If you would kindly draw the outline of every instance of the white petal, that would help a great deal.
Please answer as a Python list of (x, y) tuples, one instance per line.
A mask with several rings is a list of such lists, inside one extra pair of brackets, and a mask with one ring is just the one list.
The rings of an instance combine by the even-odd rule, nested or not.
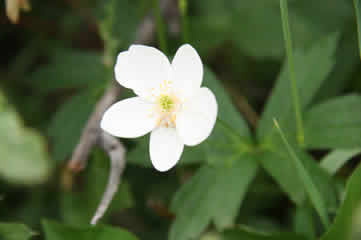
[(191, 99), (187, 102), (185, 104), (182, 111), (177, 114), (176, 125), (177, 130), (179, 135), (182, 139), (185, 145), (192, 146), (196, 145), (200, 143), (206, 139), (210, 134), (215, 124), (218, 110), (218, 106), (214, 94), (207, 88), (200, 88)]
[(201, 59), (195, 49), (189, 44), (185, 44), (180, 47), (177, 52), (172, 62), (172, 78), (174, 89), (181, 91), (182, 95), (187, 97), (191, 96), (196, 90), (200, 88), (202, 82), (203, 76), (203, 65)]
[(116, 79), (119, 83), (121, 85), (124, 87), (129, 88), (131, 88), (131, 78), (129, 78), (129, 74), (130, 69), (129, 64), (130, 64), (129, 53), (128, 51), (124, 51), (120, 53), (119, 52), (117, 59), (114, 70)]
[(119, 137), (128, 138), (134, 138), (142, 136), (146, 134), (155, 128), (157, 121), (156, 117), (151, 115), (153, 104), (139, 97), (132, 97), (134, 98), (129, 98), (116, 103), (113, 105), (105, 112), (101, 121), (101, 128), (105, 131), (112, 135)]
[(140, 96), (147, 97), (151, 96), (151, 88), (159, 88), (161, 83), (169, 80), (170, 76), (171, 67), (168, 59), (162, 52), (155, 48), (147, 46), (139, 45), (132, 45), (129, 49), (129, 59), (130, 63), (128, 66), (129, 69), (126, 77), (128, 78), (131, 86), (135, 93)]
[(171, 169), (179, 160), (183, 151), (184, 145), (182, 141), (178, 135), (175, 129), (173, 128), (160, 127), (152, 131), (150, 138), (150, 146), (149, 148), (151, 161), (155, 169), (162, 172)]

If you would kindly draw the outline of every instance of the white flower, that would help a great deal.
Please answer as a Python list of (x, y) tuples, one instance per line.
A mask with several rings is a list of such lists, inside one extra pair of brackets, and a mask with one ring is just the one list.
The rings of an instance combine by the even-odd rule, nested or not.
[(115, 71), (116, 80), (124, 87), (132, 89), (137, 96), (120, 101), (109, 108), (105, 113), (101, 122), (101, 128), (114, 136), (125, 138), (141, 137), (151, 131), (149, 152), (152, 164), (159, 171), (166, 171), (173, 167), (178, 162), (183, 151), (184, 145), (193, 146), (203, 142), (210, 134), (216, 121), (218, 106), (214, 95), (207, 87), (201, 87), (203, 76), (203, 67), (200, 57), (192, 46), (187, 44), (180, 47), (171, 64), (165, 55), (155, 48), (141, 45), (132, 45), (128, 51), (121, 52), (118, 56)]

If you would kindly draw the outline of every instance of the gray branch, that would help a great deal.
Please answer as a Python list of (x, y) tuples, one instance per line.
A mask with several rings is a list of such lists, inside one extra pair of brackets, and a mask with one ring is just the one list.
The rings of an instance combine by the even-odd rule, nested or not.
[(114, 137), (104, 132), (103, 131), (101, 138), (101, 144), (103, 149), (109, 155), (111, 162), (111, 169), (108, 180), (107, 186), (100, 204), (97, 209), (95, 214), (91, 221), (91, 225), (95, 225), (100, 218), (102, 217), (109, 206), (114, 196), (118, 189), (121, 177), (124, 171), (126, 165), (125, 152), (125, 147)]
[(120, 93), (120, 87), (117, 82), (113, 81), (112, 85), (107, 89), (103, 97), (99, 100), (84, 129), (80, 138), (80, 140), (76, 147), (74, 151), (71, 159), (68, 165), (70, 169), (76, 172), (84, 169), (87, 163), (89, 155), (93, 147), (97, 142), (101, 134), (100, 123), (102, 117), (105, 111), (117, 100)]

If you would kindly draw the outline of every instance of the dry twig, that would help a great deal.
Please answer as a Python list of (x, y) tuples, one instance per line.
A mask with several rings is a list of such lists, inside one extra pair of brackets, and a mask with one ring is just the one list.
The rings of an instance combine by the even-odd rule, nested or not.
[(104, 132), (103, 132), (101, 136), (100, 142), (104, 151), (108, 153), (111, 161), (111, 171), (109, 175), (109, 179), (107, 185), (106, 190), (103, 195), (101, 202), (94, 216), (91, 221), (91, 225), (95, 225), (99, 219), (103, 216), (106, 210), (110, 204), (112, 199), (116, 192), (117, 192), (121, 177), (124, 171), (126, 165), (125, 152), (125, 147), (114, 137)]
[(112, 85), (107, 89), (103, 97), (97, 103), (94, 110), (89, 119), (83, 131), (79, 142), (74, 151), (71, 159), (67, 167), (76, 172), (81, 170), (85, 167), (90, 153), (93, 147), (97, 142), (102, 132), (100, 128), (100, 122), (103, 115), (107, 108), (109, 108), (117, 99), (120, 93), (120, 86), (114, 80)]

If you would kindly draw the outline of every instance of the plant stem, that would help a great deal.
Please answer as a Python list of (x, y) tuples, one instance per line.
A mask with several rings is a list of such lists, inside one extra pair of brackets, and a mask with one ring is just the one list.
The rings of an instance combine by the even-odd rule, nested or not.
[(360, 0), (354, 0), (353, 3), (354, 1), (354, 6), (356, 18), (357, 29), (358, 37), (359, 53), (361, 58), (361, 22), (360, 24), (361, 19), (360, 12), (361, 14)]
[(188, 16), (187, 12), (188, 6), (188, 0), (179, 0), (179, 7), (181, 15), (181, 21), (183, 37), (183, 42), (185, 43), (189, 43), (190, 39), (189, 29)]
[(296, 76), (294, 66), (294, 60), (292, 48), (292, 42), (289, 24), (289, 22), (287, 0), (280, 0), (280, 5), (283, 31), (285, 44), (286, 46), (286, 51), (289, 70), (289, 75), (291, 83), (290, 85), (291, 89), (291, 93), (294, 107), (296, 120), (297, 130), (297, 139), (300, 144), (303, 145), (305, 140), (302, 116), (300, 106), (297, 84)]
[(157, 32), (158, 39), (160, 47), (161, 50), (167, 55), (169, 54), (167, 44), (167, 34), (161, 11), (160, 6), (160, 0), (154, 0), (154, 7), (156, 20)]

